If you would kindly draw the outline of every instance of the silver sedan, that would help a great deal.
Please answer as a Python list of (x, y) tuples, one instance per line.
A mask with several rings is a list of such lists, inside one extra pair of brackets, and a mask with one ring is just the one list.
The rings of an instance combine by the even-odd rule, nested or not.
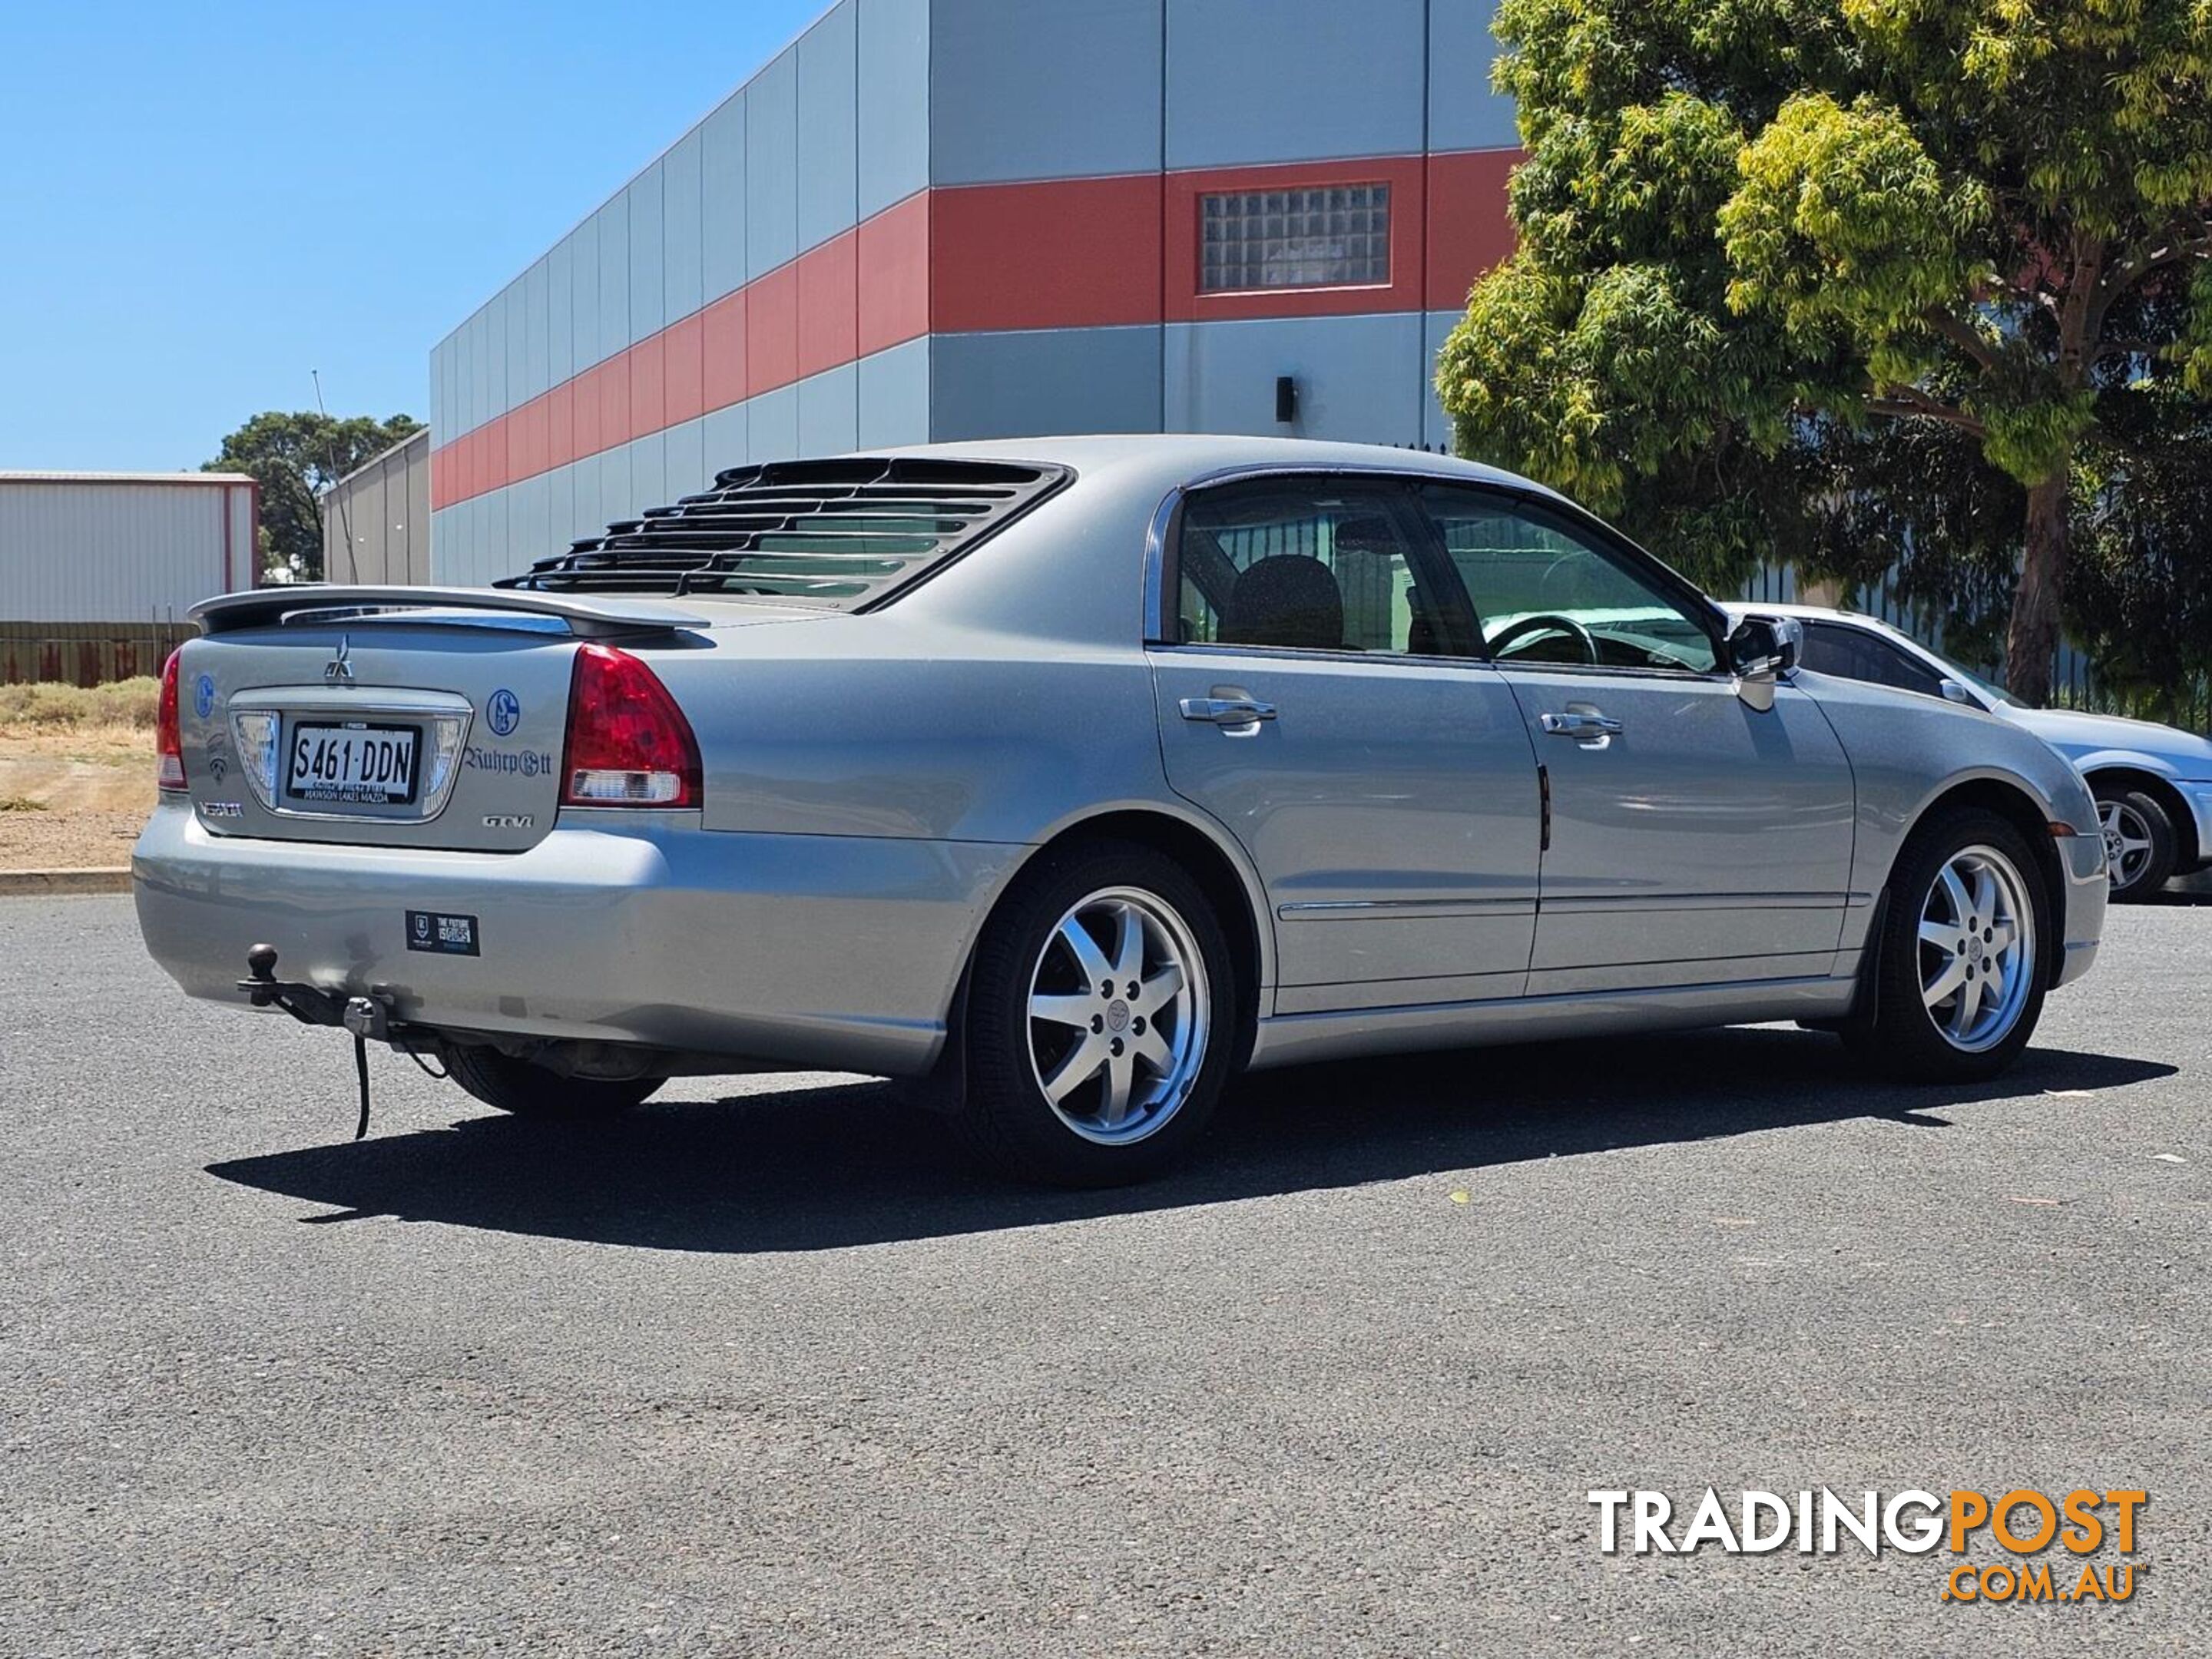
[(438, 1060), (475, 1097), (514, 1113), (574, 1119), (635, 1107), (673, 1073), (832, 1067), (915, 1079), (990, 1157), (1025, 1177), (1094, 1185), (1140, 1178), (1185, 1150), (1239, 1068), (1528, 1038), (1783, 1019), (1832, 1030), (1875, 1063), (1934, 1083), (1991, 1075), (2028, 1042), (2045, 994), (2091, 966), (2106, 905), (2105, 843), (2082, 781), (2043, 742), (1989, 713), (1801, 670), (1795, 622), (1731, 617), (1676, 574), (1554, 494), (1509, 474), (1420, 453), (1278, 440), (1118, 437), (1007, 442), (750, 466), (486, 590), (283, 588), (212, 599), (165, 676), (160, 804), (134, 855), (139, 919), (151, 953), (190, 994), (268, 1007)]
[(2106, 844), (2112, 899), (2124, 903), (2152, 899), (2172, 878), (2212, 867), (2212, 740), (2173, 726), (2079, 710), (2027, 708), (1903, 631), (1875, 617), (1842, 610), (1793, 605), (1737, 606), (1736, 613), (1796, 618), (1803, 630), (1803, 661), (1825, 673), (1887, 684), (1993, 713), (2035, 733), (2071, 762), (2092, 788)]

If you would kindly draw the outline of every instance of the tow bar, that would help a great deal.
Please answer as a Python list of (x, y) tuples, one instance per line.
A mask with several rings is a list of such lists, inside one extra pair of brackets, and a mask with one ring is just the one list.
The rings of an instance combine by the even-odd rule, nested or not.
[(366, 1137), (369, 1122), (370, 1098), (366, 1045), (370, 1039), (390, 1042), (393, 1027), (387, 1001), (378, 994), (349, 996), (307, 982), (281, 981), (275, 976), (279, 951), (271, 944), (258, 943), (246, 954), (247, 977), (235, 983), (255, 1007), (278, 1006), (307, 1025), (342, 1027), (352, 1035), (359, 1103), (356, 1141)]

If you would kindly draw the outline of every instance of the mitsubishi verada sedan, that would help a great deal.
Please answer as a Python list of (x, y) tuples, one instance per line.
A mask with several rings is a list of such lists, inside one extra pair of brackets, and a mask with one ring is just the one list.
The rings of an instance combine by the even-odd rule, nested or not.
[(151, 954), (191, 995), (275, 1009), (413, 1053), (491, 1106), (535, 1118), (596, 1118), (638, 1105), (672, 1075), (830, 1068), (906, 1078), (1004, 1168), (1034, 1180), (1097, 1186), (1144, 1177), (1188, 1149), (1238, 1070), (1505, 1041), (1779, 1020), (1823, 1029), (1901, 1076), (1945, 1084), (1996, 1073), (2027, 1043), (2045, 994), (2091, 967), (2107, 899), (2103, 836), (2084, 783), (2045, 743), (1988, 713), (1804, 670), (1795, 623), (1729, 617), (1681, 577), (1554, 493), (1506, 473), (1419, 453), (1285, 441), (1181, 436), (1017, 441), (748, 466), (487, 589), (291, 587), (213, 599), (164, 676), (159, 806), (134, 853), (137, 914)]

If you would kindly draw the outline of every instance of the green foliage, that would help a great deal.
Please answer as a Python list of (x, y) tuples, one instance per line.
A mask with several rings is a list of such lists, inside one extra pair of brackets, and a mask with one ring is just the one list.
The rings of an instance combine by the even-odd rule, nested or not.
[(319, 580), (322, 574), (324, 537), (320, 495), (331, 483), (422, 428), (422, 423), (402, 413), (380, 421), (363, 416), (335, 420), (317, 411), (286, 412), (270, 410), (255, 416), (223, 440), (220, 453), (204, 466), (203, 471), (246, 472), (260, 483), (261, 551), (264, 568), (293, 580)]
[[(2014, 679), (2033, 696), (2046, 678), (2068, 543), (2064, 519), (2030, 520), (2021, 487), (2064, 479), (2085, 454), (2142, 444), (2168, 453), (2212, 394), (2212, 0), (1503, 0), (1494, 84), (1517, 100), (1527, 159), (1512, 182), (1518, 251), (1478, 284), (1438, 362), (1438, 388), (1462, 451), (1531, 473), (1637, 526), (1696, 538), (1662, 550), (1710, 582), (1776, 553), (1842, 574), (1884, 547), (1929, 589), (2000, 581), (2038, 523), (2009, 632)], [(2168, 469), (2140, 456), (2074, 492), (2099, 506), (2090, 532), (2101, 568), (2145, 523), (2113, 507), (2113, 495)]]

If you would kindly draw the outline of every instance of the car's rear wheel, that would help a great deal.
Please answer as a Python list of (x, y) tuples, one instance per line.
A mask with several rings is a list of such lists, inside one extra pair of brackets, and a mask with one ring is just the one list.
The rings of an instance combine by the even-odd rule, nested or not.
[(2046, 884), (2021, 833), (2000, 815), (1976, 807), (1947, 811), (1917, 831), (1899, 858), (1887, 891), (1870, 982), (1858, 1013), (1842, 1028), (1846, 1042), (1881, 1069), (1905, 1080), (1938, 1082), (1978, 1080), (2001, 1073), (2027, 1045), (2039, 1020), (2046, 984), (2045, 951), (2052, 937), (2052, 908)]
[(2116, 902), (2139, 902), (2160, 890), (2172, 874), (2178, 860), (2178, 839), (2169, 814), (2161, 802), (2147, 792), (2115, 781), (2100, 781), (2093, 786), (2106, 846), (2111, 884), (2110, 898)]
[(1139, 843), (1103, 842), (1043, 855), (995, 911), (976, 950), (967, 996), (967, 1091), (957, 1116), (969, 1139), (991, 1162), (1020, 1178), (1073, 1187), (1104, 1187), (1144, 1179), (1175, 1160), (1206, 1128), (1231, 1066), (1237, 995), (1223, 928), (1201, 890), (1170, 858)]
[(441, 1055), (451, 1078), (478, 1101), (521, 1118), (543, 1121), (586, 1121), (613, 1117), (638, 1106), (659, 1088), (665, 1079), (608, 1080), (569, 1077), (483, 1045), (447, 1044)]

